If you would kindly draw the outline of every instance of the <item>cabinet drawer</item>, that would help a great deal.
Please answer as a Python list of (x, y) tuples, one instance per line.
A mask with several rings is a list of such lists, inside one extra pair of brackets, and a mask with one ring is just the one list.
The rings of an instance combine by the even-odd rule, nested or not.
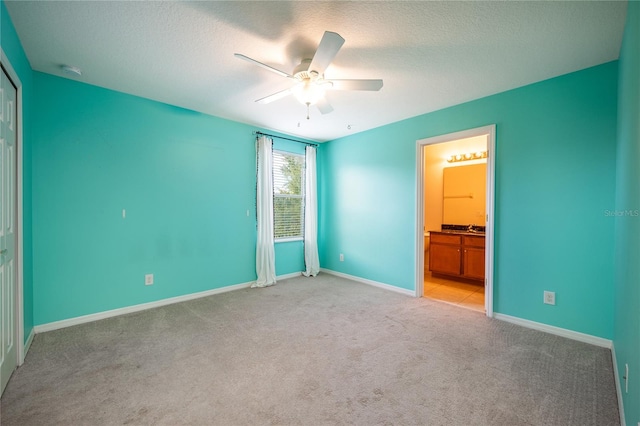
[(430, 233), (430, 239), (431, 243), (452, 244), (458, 245), (461, 244), (461, 235), (456, 235), (437, 233)]
[(465, 246), (480, 247), (484, 248), (485, 246), (485, 237), (481, 236), (464, 236), (463, 239), (463, 243)]

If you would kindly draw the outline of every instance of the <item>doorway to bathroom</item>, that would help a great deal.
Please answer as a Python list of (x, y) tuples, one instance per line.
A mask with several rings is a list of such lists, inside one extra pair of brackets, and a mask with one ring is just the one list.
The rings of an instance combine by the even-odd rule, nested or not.
[(416, 248), (416, 296), (422, 296), (482, 312), (491, 317), (493, 313), (493, 234), (495, 124), (483, 127), (420, 140), (417, 141)]

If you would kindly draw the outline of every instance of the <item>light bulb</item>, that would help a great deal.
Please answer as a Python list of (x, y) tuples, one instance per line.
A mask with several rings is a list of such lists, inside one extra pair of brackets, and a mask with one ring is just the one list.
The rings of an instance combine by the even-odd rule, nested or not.
[(313, 83), (310, 79), (306, 79), (301, 82), (292, 88), (292, 92), (298, 101), (303, 104), (312, 105), (316, 104), (324, 95), (325, 91), (325, 87), (321, 84), (317, 84)]

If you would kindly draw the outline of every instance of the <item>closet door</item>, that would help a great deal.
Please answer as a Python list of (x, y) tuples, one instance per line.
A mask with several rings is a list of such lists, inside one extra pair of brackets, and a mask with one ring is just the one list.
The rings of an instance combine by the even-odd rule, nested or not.
[(16, 206), (16, 112), (17, 91), (2, 68), (0, 87), (0, 387), (2, 393), (17, 365), (16, 326), (16, 290), (15, 254), (16, 240), (15, 236)]

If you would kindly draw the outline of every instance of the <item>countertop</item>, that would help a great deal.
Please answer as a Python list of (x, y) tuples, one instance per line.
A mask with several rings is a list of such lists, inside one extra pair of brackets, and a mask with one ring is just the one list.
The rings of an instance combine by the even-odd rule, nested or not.
[(431, 233), (456, 234), (454, 235), (481, 236), (484, 237), (486, 232), (471, 231), (447, 230), (444, 230), (440, 231), (430, 231), (424, 235), (427, 236)]

